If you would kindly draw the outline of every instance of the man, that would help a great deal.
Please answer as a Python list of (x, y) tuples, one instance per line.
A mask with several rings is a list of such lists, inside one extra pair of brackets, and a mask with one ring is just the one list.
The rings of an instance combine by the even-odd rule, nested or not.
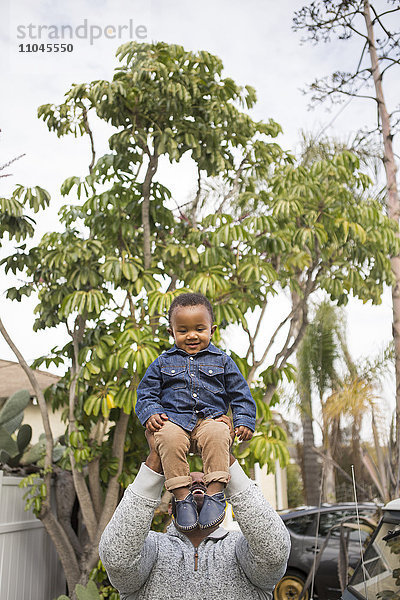
[[(226, 493), (242, 531), (228, 532), (219, 526), (182, 532), (172, 522), (164, 533), (150, 531), (154, 511), (159, 503), (164, 480), (161, 470), (161, 461), (155, 449), (153, 435), (147, 434), (150, 451), (135, 480), (127, 489), (111, 520), (104, 531), (100, 543), (100, 556), (113, 586), (117, 588), (122, 600), (224, 600), (271, 599), (274, 586), (284, 574), (290, 548), (289, 534), (281, 519), (264, 498), (256, 485), (247, 477), (234, 457), (230, 458), (230, 480), (226, 488)], [(191, 491), (200, 510), (204, 497), (205, 487), (200, 473), (193, 473)]]

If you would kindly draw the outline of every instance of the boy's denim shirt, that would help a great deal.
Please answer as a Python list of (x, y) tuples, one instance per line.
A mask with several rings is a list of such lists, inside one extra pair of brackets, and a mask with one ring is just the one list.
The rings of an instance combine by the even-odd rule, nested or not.
[(208, 347), (191, 356), (175, 345), (170, 349), (159, 356), (148, 368), (137, 389), (137, 400), (135, 411), (143, 426), (152, 414), (165, 413), (171, 421), (188, 431), (192, 431), (199, 417), (208, 418), (215, 418), (227, 413), (230, 405), (232, 409), (234, 428), (243, 425), (255, 431), (256, 406), (247, 383), (234, 362), (228, 355), (210, 343)]

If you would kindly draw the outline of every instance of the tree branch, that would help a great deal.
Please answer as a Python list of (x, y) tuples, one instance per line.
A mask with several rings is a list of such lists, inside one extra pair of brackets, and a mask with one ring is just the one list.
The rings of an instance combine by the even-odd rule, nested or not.
[[(383, 24), (380, 18), (382, 15), (378, 15), (373, 5), (370, 5), (371, 9), (375, 16), (375, 17), (372, 22), (372, 26), (373, 24), (374, 26), (375, 22), (378, 22), (380, 26), (387, 36), (389, 38), (393, 37), (392, 36), (392, 35), (386, 28)], [(395, 11), (391, 11), (389, 12), (393, 12)]]
[(44, 525), (54, 545), (63, 568), (64, 573), (66, 577), (69, 589), (73, 590), (78, 582), (80, 577), (80, 570), (77, 558), (73, 547), (64, 529), (57, 520), (52, 512), (48, 511), (44, 516), (40, 518)]
[(51, 512), (51, 496), (50, 492), (51, 486), (51, 475), (53, 464), (53, 436), (50, 424), (48, 411), (45, 399), (42, 391), (37, 380), (33, 370), (27, 364), (23, 356), (10, 337), (1, 319), (0, 320), (0, 332), (8, 345), (13, 352), (23, 370), (27, 376), (33, 388), (39, 405), (46, 439), (46, 451), (44, 465), (44, 482), (47, 488), (47, 493), (46, 497), (43, 501), (40, 516), (41, 520), (45, 516), (47, 512)]
[(71, 524), (71, 517), (76, 495), (73, 480), (72, 473), (68, 471), (56, 467), (55, 472), (56, 477), (55, 482), (57, 513), (57, 520), (63, 528), (74, 550), (77, 557), (81, 556), (83, 551), (82, 546)]
[(151, 248), (150, 209), (150, 203), (151, 185), (153, 177), (157, 170), (158, 164), (158, 158), (157, 149), (155, 148), (153, 156), (148, 149), (149, 161), (144, 181), (142, 185), (142, 193), (143, 197), (142, 208), (143, 243), (144, 259), (144, 269), (147, 270), (151, 268)]
[[(82, 513), (83, 520), (87, 529), (91, 543), (95, 538), (97, 527), (97, 521), (91, 497), (83, 473), (77, 469), (73, 452), (70, 451), (70, 458), (72, 473), (75, 487)], [(74, 330), (71, 332), (73, 345), (73, 355), (71, 371), (71, 379), (69, 391), (69, 435), (76, 430), (75, 408), (77, 383), (79, 375), (78, 365), (79, 344), (82, 339), (86, 322), (84, 317), (78, 315), (75, 322)]]
[(231, 190), (224, 196), (219, 206), (216, 211), (216, 213), (221, 213), (222, 209), (226, 202), (236, 194), (237, 194), (239, 186), (239, 180), (249, 156), (249, 153), (246, 153), (241, 162), (237, 170), (232, 186)]
[(85, 572), (80, 579), (85, 583), (85, 573), (89, 573), (94, 567), (98, 560), (98, 546), (100, 539), (105, 527), (111, 518), (117, 506), (120, 488), (119, 478), (122, 472), (124, 455), (124, 446), (127, 428), (130, 416), (121, 410), (120, 416), (115, 428), (112, 449), (112, 457), (118, 459), (118, 467), (117, 472), (109, 481), (102, 512), (97, 529), (95, 539), (91, 547), (85, 566)]
[(95, 162), (95, 158), (96, 154), (95, 152), (93, 134), (91, 128), (90, 128), (88, 119), (87, 114), (87, 109), (84, 107), (82, 112), (83, 116), (84, 125), (87, 133), (88, 133), (90, 141), (92, 157), (91, 162), (89, 165), (89, 172), (91, 175)]
[(93, 460), (88, 463), (88, 471), (89, 487), (95, 513), (96, 519), (98, 521), (101, 515), (102, 510), (103, 506), (103, 497), (100, 482), (100, 456), (96, 456)]
[(54, 544), (70, 588), (73, 589), (79, 579), (80, 571), (74, 548), (69, 539), (67, 533), (55, 517), (51, 509), (51, 481), (52, 469), (53, 437), (50, 425), (47, 407), (44, 397), (34, 373), (27, 364), (21, 353), (15, 345), (7, 332), (1, 319), (0, 320), (0, 331), (3, 337), (17, 358), (20, 365), (26, 374), (34, 390), (40, 409), (46, 437), (46, 451), (44, 467), (45, 471), (44, 480), (47, 490), (47, 495), (43, 500), (39, 518), (43, 523)]
[[(27, 155), (24, 153), (12, 159), (6, 163), (0, 166), (0, 171), (3, 170), (8, 167), (16, 161)], [(0, 177), (5, 177), (9, 175), (7, 175), (1, 175)]]

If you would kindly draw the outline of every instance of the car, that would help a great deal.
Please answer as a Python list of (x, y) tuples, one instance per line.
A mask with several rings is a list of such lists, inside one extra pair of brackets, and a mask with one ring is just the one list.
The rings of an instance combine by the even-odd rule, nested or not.
[(365, 600), (369, 599), (390, 600), (400, 599), (400, 497), (386, 504), (383, 508), (383, 515), (379, 524), (365, 549), (362, 559), (359, 563), (342, 596), (342, 600)]
[[(274, 590), (274, 600), (309, 600), (311, 596), (311, 586), (313, 598), (318, 596), (318, 600), (338, 600), (341, 596), (341, 588), (339, 580), (338, 568), (341, 537), (341, 523), (348, 521), (356, 522), (357, 513), (355, 503), (344, 503), (331, 505), (324, 504), (320, 507), (306, 507), (285, 511), (280, 511), (280, 515), (289, 531), (292, 545), (286, 572), (283, 578), (279, 581)], [(360, 536), (363, 543), (369, 535), (368, 531), (348, 530), (348, 565), (354, 570), (360, 558)], [(374, 516), (377, 523), (377, 513), (378, 507), (372, 503), (361, 503), (358, 507), (360, 517), (365, 517), (373, 524)], [(316, 559), (321, 550), (323, 551), (319, 562), (315, 571), (314, 582), (302, 595), (304, 585)], [(316, 533), (317, 523), (319, 523), (317, 538)]]

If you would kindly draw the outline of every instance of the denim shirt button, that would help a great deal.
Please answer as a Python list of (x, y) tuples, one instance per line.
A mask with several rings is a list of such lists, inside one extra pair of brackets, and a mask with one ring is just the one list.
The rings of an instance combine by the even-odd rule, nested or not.
[(171, 373), (175, 373), (175, 370), (173, 369), (172, 368)]
[(193, 393), (193, 397), (196, 398), (197, 396), (197, 394), (195, 393)]
[(209, 370), (209, 373), (212, 374), (214, 372), (211, 370)]
[(191, 361), (192, 360), (193, 361), (194, 360), (193, 357), (189, 357)]

